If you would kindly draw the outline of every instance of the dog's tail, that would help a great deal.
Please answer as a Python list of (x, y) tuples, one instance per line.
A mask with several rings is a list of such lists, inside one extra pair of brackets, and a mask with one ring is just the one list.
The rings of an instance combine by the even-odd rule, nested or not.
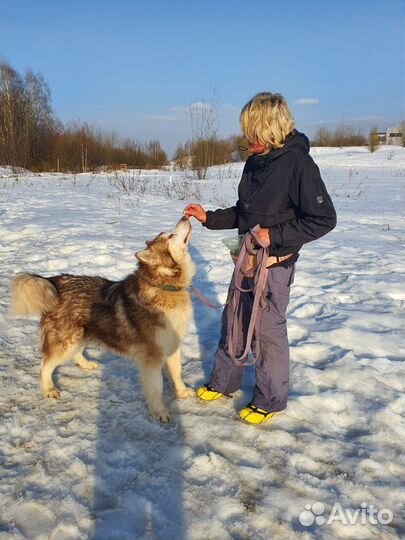
[(15, 316), (23, 316), (44, 314), (50, 312), (55, 309), (59, 302), (59, 295), (57, 290), (51, 282), (45, 278), (31, 274), (23, 273), (16, 276), (13, 280), (11, 286), (11, 314)]

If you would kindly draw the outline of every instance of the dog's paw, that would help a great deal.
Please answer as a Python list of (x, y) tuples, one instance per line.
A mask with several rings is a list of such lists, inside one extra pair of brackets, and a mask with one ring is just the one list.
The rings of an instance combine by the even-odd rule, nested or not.
[(91, 370), (96, 369), (100, 366), (99, 365), (97, 362), (89, 361), (85, 361), (87, 362), (76, 363), (76, 365), (82, 369), (87, 370)]
[(46, 397), (48, 398), (59, 399), (60, 397), (60, 391), (54, 387), (53, 387), (46, 393)]
[(171, 420), (171, 416), (168, 410), (164, 407), (156, 408), (152, 408), (151, 406), (150, 411), (153, 417), (158, 421), (162, 423), (166, 423), (170, 421)]
[(193, 388), (187, 387), (183, 387), (185, 388), (177, 391), (176, 392), (177, 398), (180, 399), (184, 399), (186, 398), (195, 396), (195, 391)]

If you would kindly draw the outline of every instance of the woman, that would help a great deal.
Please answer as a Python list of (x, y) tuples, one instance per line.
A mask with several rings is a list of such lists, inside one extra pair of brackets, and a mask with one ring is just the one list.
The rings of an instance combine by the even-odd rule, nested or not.
[[(228, 229), (237, 228), (240, 235), (252, 230), (260, 245), (268, 246), (269, 254), (265, 294), (266, 305), (260, 307), (260, 332), (256, 338), (260, 343), (260, 354), (256, 362), (256, 385), (250, 403), (240, 411), (241, 419), (251, 424), (260, 424), (286, 408), (287, 403), (289, 372), (289, 348), (285, 316), (289, 299), (290, 286), (293, 282), (296, 262), (301, 245), (322, 237), (336, 226), (336, 213), (317, 166), (309, 155), (309, 142), (306, 136), (294, 129), (294, 120), (282, 95), (265, 92), (256, 95), (243, 107), (240, 117), (242, 131), (248, 142), (249, 157), (246, 162), (238, 190), (238, 200), (235, 206), (206, 212), (201, 205), (189, 204), (184, 211), (186, 217), (194, 217), (209, 229)], [(197, 396), (204, 401), (212, 401), (229, 395), (239, 389), (244, 368), (234, 363), (228, 352), (228, 319), (231, 307), (227, 305), (223, 312), (221, 337), (215, 357), (215, 364), (208, 383), (197, 390)], [(236, 348), (239, 355), (243, 351), (254, 298), (251, 292), (241, 293), (239, 313), (242, 322)], [(249, 288), (249, 278), (245, 278), (245, 288)], [(234, 285), (234, 276), (230, 286), (230, 294)]]

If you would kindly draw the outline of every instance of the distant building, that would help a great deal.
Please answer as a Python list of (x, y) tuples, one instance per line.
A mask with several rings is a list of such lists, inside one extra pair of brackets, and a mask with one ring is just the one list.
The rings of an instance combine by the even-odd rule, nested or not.
[(377, 135), (379, 145), (403, 145), (404, 141), (404, 135), (400, 127), (390, 127), (384, 132), (378, 132)]
[(402, 145), (404, 141), (404, 135), (399, 127), (392, 127), (387, 129), (386, 134), (386, 140), (385, 144), (394, 145)]

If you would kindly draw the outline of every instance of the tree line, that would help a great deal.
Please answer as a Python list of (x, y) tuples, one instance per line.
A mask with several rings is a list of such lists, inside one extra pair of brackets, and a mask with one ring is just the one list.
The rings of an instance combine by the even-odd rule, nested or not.
[(356, 130), (351, 126), (347, 124), (341, 124), (334, 129), (330, 129), (323, 127), (319, 128), (311, 141), (311, 146), (332, 147), (359, 146), (363, 146), (368, 144), (368, 138), (362, 133), (360, 129)]
[(220, 138), (216, 136), (207, 137), (203, 137), (193, 140), (189, 140), (182, 144), (179, 144), (174, 153), (174, 160), (179, 168), (190, 168), (197, 171), (199, 177), (204, 178), (208, 167), (228, 163), (231, 161), (243, 161), (247, 159), (247, 153), (244, 149), (247, 143), (243, 137), (238, 135), (232, 135), (226, 138)]
[[(28, 69), (22, 76), (6, 62), (0, 60), (0, 164), (26, 168), (35, 171), (82, 172), (118, 168), (123, 164), (131, 168), (159, 168), (167, 163), (167, 156), (157, 139), (145, 143), (130, 139), (121, 140), (114, 132), (108, 133), (82, 122), (73, 122), (64, 125), (56, 116), (52, 108), (50, 90), (42, 75)], [(247, 158), (246, 142), (241, 135), (233, 135), (226, 138), (218, 138), (218, 98), (214, 96), (209, 102), (202, 100), (190, 106), (188, 113), (191, 130), (191, 139), (177, 147), (173, 160), (181, 168), (190, 168), (197, 172), (199, 178), (205, 178), (208, 167)], [(376, 128), (371, 129), (369, 137), (349, 125), (341, 125), (333, 130), (321, 127), (312, 139), (311, 145), (336, 147), (369, 145), (371, 152), (378, 146), (378, 134)]]
[(81, 122), (72, 123), (65, 125), (56, 117), (51, 105), (51, 94), (49, 88), (42, 75), (29, 69), (21, 75), (5, 61), (0, 61), (0, 164), (26, 168), (34, 171), (83, 172), (97, 170), (101, 168), (118, 167), (125, 163), (128, 167), (145, 168), (157, 168), (167, 163), (167, 155), (162, 149), (158, 140), (142, 143), (132, 139), (120, 140), (115, 133), (106, 133)]

